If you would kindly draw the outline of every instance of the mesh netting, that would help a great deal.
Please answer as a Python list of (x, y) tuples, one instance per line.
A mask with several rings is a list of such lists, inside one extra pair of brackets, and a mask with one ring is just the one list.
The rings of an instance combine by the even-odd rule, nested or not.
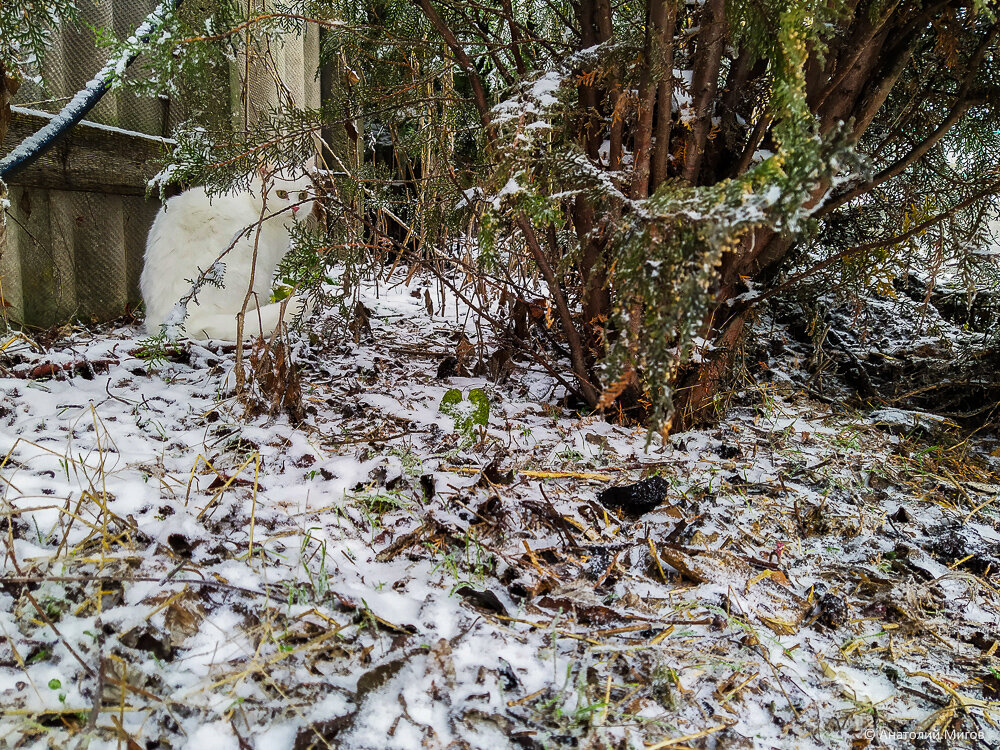
[[(146, 234), (160, 204), (140, 197), (37, 189), (15, 178), (11, 180), (12, 214), (18, 227), (7, 232), (6, 250), (1, 247), (4, 296), (12, 306), (12, 317), (34, 325), (49, 326), (75, 317), (85, 321), (111, 319), (138, 301), (138, 285)], [(318, 107), (321, 89), (315, 75), (319, 53), (319, 32), (312, 26), (300, 38), (293, 35), (281, 40), (260, 41), (234, 68), (236, 77), (221, 71), (220, 87), (232, 86), (231, 97), (219, 96), (219, 89), (200, 91), (180, 85), (206, 126), (215, 129), (245, 122), (252, 128), (261, 113), (280, 105)], [(81, 3), (79, 27), (58, 29), (44, 64), (45, 88), (26, 81), (12, 104), (57, 113), (103, 67), (110, 52), (97, 46), (95, 28), (109, 29), (119, 38), (127, 38), (155, 7), (158, 0), (105, 0), (99, 3)], [(187, 116), (182, 101), (144, 97), (117, 90), (107, 93), (85, 119), (151, 135), (166, 136)], [(185, 4), (184, 11), (200, 18), (211, 12), (212, 1)], [(126, 76), (145, 76), (141, 56), (127, 71)], [(214, 103), (205, 108), (202, 97)], [(263, 8), (266, 0), (254, 0)]]
[[(50, 51), (44, 62), (45, 87), (25, 81), (14, 100), (13, 104), (57, 113), (107, 62), (109, 50), (98, 48), (94, 28), (108, 28), (119, 38), (128, 38), (156, 6), (156, 0), (111, 0), (100, 3), (83, 3), (79, 9), (80, 23), (76, 28), (65, 27), (55, 33)], [(87, 120), (155, 135), (168, 135), (170, 128), (179, 120), (179, 115), (166, 99), (138, 97), (126, 92), (114, 91), (107, 94), (87, 116)], [(126, 77), (143, 76), (141, 59), (128, 70)]]
[(8, 222), (8, 249), (13, 249), (20, 262), (20, 282), (24, 321), (35, 325), (50, 326), (69, 319), (77, 310), (73, 254), (73, 217), (66, 202), (56, 199), (62, 193), (13, 185), (11, 191), (13, 221)]
[(319, 53), (319, 30), (313, 25), (309, 25), (301, 36), (289, 35), (280, 39), (260, 40), (249, 49), (249, 63), (239, 70), (241, 84), (240, 101), (246, 113), (251, 128), (262, 113), (283, 105), (291, 105), (302, 108), (318, 107), (320, 102), (320, 86), (315, 74)]
[[(8, 233), (6, 265), (13, 266), (12, 257), (18, 257), (19, 274), (9, 273), (9, 287), (19, 282), (19, 294), (12, 293), (15, 316), (32, 325), (49, 326), (75, 318), (85, 321), (110, 319), (122, 315), (128, 303), (136, 304), (145, 237), (159, 204), (155, 200), (94, 193), (35, 189), (21, 184), (12, 179), (12, 212), (19, 228)], [(105, 65), (109, 51), (96, 46), (94, 28), (107, 28), (120, 38), (127, 38), (156, 6), (156, 0), (114, 0), (97, 4), (81, 4), (79, 27), (58, 29), (45, 63), (46, 88), (27, 82), (12, 103), (56, 114)], [(87, 116), (87, 120), (153, 135), (167, 135), (182, 113), (168, 101), (115, 90), (107, 94)], [(126, 72), (130, 76), (143, 75), (141, 60)]]

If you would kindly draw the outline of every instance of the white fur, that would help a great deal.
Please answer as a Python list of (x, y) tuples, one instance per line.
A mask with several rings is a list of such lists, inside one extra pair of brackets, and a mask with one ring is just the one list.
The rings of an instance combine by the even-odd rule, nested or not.
[[(222, 289), (206, 284), (198, 292), (197, 301), (189, 304), (184, 329), (190, 339), (236, 340), (236, 316), (241, 309), (249, 286), (255, 241), (258, 248), (252, 295), (245, 318), (243, 336), (270, 335), (280, 323), (280, 303), (269, 303), (274, 275), (278, 265), (289, 249), (289, 230), (295, 220), (291, 206), (300, 202), (300, 192), (313, 193), (307, 177), (275, 179), (268, 192), (264, 216), (278, 214), (261, 223), (258, 240), (256, 223), (262, 218), (263, 186), (260, 180), (253, 181), (249, 191), (235, 191), (209, 198), (203, 188), (194, 188), (168, 200), (155, 219), (148, 236), (140, 285), (146, 311), (146, 329), (155, 335), (179, 300), (191, 291), (191, 281), (212, 265), (239, 232), (252, 227), (221, 260), (226, 265)], [(293, 298), (286, 307), (291, 316), (304, 306), (301, 298)], [(300, 204), (297, 214), (304, 218), (310, 213), (312, 202)], [(285, 199), (277, 195), (279, 189), (289, 192)]]

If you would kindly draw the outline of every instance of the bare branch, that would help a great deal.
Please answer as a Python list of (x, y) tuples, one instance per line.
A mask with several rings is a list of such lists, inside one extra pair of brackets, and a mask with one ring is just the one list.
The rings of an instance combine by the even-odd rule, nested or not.
[(426, 18), (440, 35), (454, 55), (457, 61), (468, 76), (472, 87), (476, 105), (482, 125), (488, 129), (492, 123), (484, 86), (477, 70), (471, 61), (464, 47), (450, 28), (445, 22), (429, 0), (412, 0), (423, 12)]
[(573, 372), (580, 384), (581, 393), (588, 404), (593, 408), (599, 401), (599, 395), (589, 376), (583, 344), (559, 282), (540, 244), (530, 220), (523, 214), (519, 214), (515, 220), (552, 294), (570, 350)]

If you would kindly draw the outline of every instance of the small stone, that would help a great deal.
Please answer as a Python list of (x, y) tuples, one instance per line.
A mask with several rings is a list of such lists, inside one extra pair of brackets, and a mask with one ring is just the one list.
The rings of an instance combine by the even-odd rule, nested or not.
[(666, 480), (658, 476), (654, 476), (629, 485), (611, 487), (601, 492), (597, 497), (598, 501), (607, 507), (623, 510), (627, 514), (637, 516), (650, 512), (663, 502), (666, 496), (668, 485)]

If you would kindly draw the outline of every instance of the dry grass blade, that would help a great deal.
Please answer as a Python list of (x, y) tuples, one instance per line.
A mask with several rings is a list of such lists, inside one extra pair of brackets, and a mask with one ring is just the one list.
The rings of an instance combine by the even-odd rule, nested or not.
[(663, 741), (646, 747), (646, 750), (666, 750), (669, 748), (678, 748), (684, 743), (711, 735), (727, 728), (727, 724), (719, 724), (709, 728), (680, 737)]

